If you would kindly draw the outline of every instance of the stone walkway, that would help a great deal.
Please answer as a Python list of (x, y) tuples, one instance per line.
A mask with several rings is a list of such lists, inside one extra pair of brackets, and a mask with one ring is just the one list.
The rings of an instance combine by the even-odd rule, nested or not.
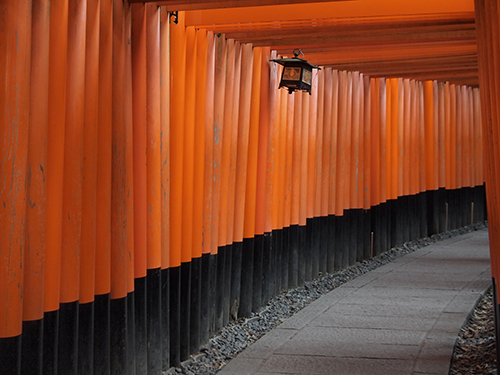
[(445, 240), (417, 250), (339, 287), (314, 302), (264, 336), (236, 357), (218, 373), (222, 375), (309, 374), (362, 375), (448, 374), (454, 344), (459, 331), (469, 312), (483, 292), (491, 285), (488, 233), (485, 229)]

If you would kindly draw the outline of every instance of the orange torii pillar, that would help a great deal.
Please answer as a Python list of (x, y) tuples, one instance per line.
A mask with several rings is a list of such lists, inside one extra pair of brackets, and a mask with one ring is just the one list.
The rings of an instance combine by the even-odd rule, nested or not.
[(3, 188), (0, 194), (0, 234), (0, 261), (3, 267), (10, 265), (0, 274), (0, 369), (3, 374), (19, 373), (21, 368), (21, 342), (23, 311), (23, 261), (25, 255), (25, 228), (27, 212), (26, 201), (26, 186), (28, 154), (28, 137), (30, 125), (30, 68), (31, 46), (31, 2), (27, 1), (2, 2), (0, 10), (5, 18), (0, 33), (0, 74), (4, 77), (0, 83), (3, 95), (0, 110), (0, 159), (3, 169), (0, 177), (1, 185), (10, 188)]
[[(500, 212), (498, 204), (500, 173), (499, 161), (500, 157), (498, 144), (500, 137), (500, 119), (498, 111), (498, 104), (500, 100), (500, 93), (498, 89), (498, 83), (500, 79), (498, 61), (498, 38), (500, 18), (496, 1), (486, 0), (475, 0), (475, 12), (478, 37), (478, 51), (481, 94), (481, 104), (484, 151), (486, 190), (487, 199), (491, 262), (494, 291), (494, 310), (497, 323), (500, 316), (500, 308), (498, 294), (498, 282), (500, 278), (498, 264), (500, 257)], [(500, 344), (500, 325), (496, 323), (496, 332), (497, 348)]]
[[(47, 164), (48, 93), (49, 73), (49, 32), (50, 28), (49, 1), (41, 1), (33, 3), (32, 14), (31, 73), (28, 160), (27, 168), (30, 172), (26, 187), (27, 201), (31, 203), (26, 206), (26, 249), (24, 260), (23, 310), (22, 315), (23, 323), (22, 332), (21, 373), (39, 373), (43, 366), (43, 326), (44, 306), (43, 295), (45, 272), (46, 233), (46, 215), (47, 185), (45, 175)], [(2, 347), (0, 352), (9, 352)], [(0, 362), (4, 362), (4, 358), (0, 358)]]
[[(110, 301), (111, 279), (111, 262), (110, 257), (111, 235), (112, 150), (112, 126), (98, 126), (97, 147), (97, 182), (96, 203), (98, 210), (96, 225), (95, 286), (94, 325), (94, 373), (103, 373), (110, 370)], [(99, 85), (98, 98), (99, 124), (112, 124), (112, 112), (113, 66), (112, 62), (113, 48), (113, 3), (100, 1), (99, 57)]]

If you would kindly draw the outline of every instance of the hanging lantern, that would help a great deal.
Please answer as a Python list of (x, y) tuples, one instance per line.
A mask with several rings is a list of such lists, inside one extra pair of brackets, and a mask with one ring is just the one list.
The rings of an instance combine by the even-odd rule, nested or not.
[(296, 90), (306, 91), (311, 95), (312, 75), (312, 69), (320, 69), (320, 68), (298, 57), (300, 54), (304, 55), (300, 49), (293, 51), (295, 57), (291, 58), (282, 58), (269, 60), (284, 66), (279, 87), (286, 87), (291, 95)]

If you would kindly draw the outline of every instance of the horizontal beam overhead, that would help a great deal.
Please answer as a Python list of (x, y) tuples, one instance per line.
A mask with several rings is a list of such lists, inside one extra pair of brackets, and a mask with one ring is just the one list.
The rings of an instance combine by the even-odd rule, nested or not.
[(169, 10), (188, 10), (184, 13), (186, 25), (206, 29), (243, 43), (275, 49), (279, 55), (290, 56), (294, 49), (299, 48), (303, 51), (307, 60), (313, 64), (345, 70), (355, 70), (373, 76), (397, 76), (423, 79), (452, 80), (457, 83), (478, 85), (476, 34), (473, 0), (410, 0), (402, 2), (395, 0), (312, 1), (306, 0), (224, 0), (220, 1), (206, 0), (166, 0), (158, 2)]

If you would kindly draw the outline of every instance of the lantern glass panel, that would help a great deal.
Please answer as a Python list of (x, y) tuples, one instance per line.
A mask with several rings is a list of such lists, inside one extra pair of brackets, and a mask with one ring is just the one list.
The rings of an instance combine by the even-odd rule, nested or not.
[(301, 68), (299, 67), (285, 67), (284, 70), (282, 78), (284, 80), (288, 80), (299, 81), (301, 76)]
[(304, 69), (303, 70), (302, 82), (307, 83), (305, 84), (311, 85), (312, 81), (312, 72), (310, 70)]

